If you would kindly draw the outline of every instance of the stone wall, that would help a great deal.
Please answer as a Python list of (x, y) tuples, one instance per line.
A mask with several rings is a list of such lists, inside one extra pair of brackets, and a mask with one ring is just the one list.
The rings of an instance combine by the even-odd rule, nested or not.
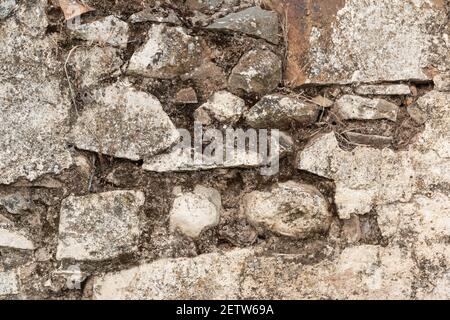
[[(0, 299), (450, 299), (450, 2), (434, 0), (143, 0), (114, 1), (110, 0), (0, 0)], [(265, 163), (256, 153), (239, 155), (231, 161), (190, 163), (191, 151), (175, 149), (184, 133), (194, 133), (194, 122), (219, 134), (229, 129), (280, 129), (280, 161), (276, 174), (264, 174)]]

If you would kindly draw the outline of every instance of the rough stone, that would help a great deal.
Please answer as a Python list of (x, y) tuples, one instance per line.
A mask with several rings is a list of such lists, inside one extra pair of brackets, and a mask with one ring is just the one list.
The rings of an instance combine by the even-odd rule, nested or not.
[(206, 99), (210, 97), (213, 93), (227, 88), (227, 78), (224, 70), (212, 62), (208, 61), (186, 74), (180, 77), (184, 80), (191, 80), (195, 83), (197, 88), (201, 88), (200, 94)]
[(71, 139), (78, 148), (110, 155), (116, 157), (137, 160), (160, 153), (173, 145), (180, 136), (169, 117), (163, 110), (159, 101), (152, 95), (136, 90), (126, 83), (117, 83), (106, 88), (97, 90), (94, 94), (96, 98), (92, 105), (85, 109), (78, 119), (71, 133)]
[(347, 132), (345, 134), (350, 142), (351, 142), (355, 144), (366, 145), (370, 145), (380, 147), (384, 147), (388, 146), (393, 142), (393, 138), (391, 137), (382, 136), (376, 135), (370, 135), (352, 132)]
[(412, 257), (397, 247), (385, 247), (365, 245), (345, 249), (337, 259), (309, 265), (302, 264), (300, 255), (290, 254), (260, 254), (248, 249), (240, 249), (222, 253), (205, 254), (194, 258), (162, 259), (149, 264), (144, 264), (130, 269), (94, 277), (94, 299), (253, 299), (257, 297), (264, 299), (411, 299), (414, 276), (418, 273)]
[(3, 206), (6, 210), (8, 212), (12, 214), (20, 214), (24, 212), (26, 210), (30, 209), (31, 205), (31, 200), (27, 197), (18, 192), (9, 194), (4, 194), (0, 192), (0, 206)]
[(139, 211), (145, 201), (144, 193), (137, 191), (111, 191), (102, 193), (79, 197), (72, 195), (62, 201), (61, 206), (57, 255), (58, 260), (67, 259), (96, 261), (115, 258), (122, 254), (128, 254), (136, 251), (140, 234), (139, 221)]
[(237, 94), (248, 93), (256, 94), (261, 96), (270, 92), (276, 88), (281, 81), (282, 73), (282, 63), (280, 58), (270, 50), (251, 50), (242, 56), (237, 65), (234, 67), (228, 80), (228, 87), (230, 91)]
[(190, 88), (185, 88), (178, 91), (175, 98), (175, 103), (178, 104), (197, 104), (198, 100), (197, 95), (195, 91), (192, 87), (188, 87)]
[(192, 10), (203, 11), (208, 11), (217, 10), (221, 6), (224, 1), (225, 0), (186, 0), (185, 4), (188, 8)]
[(14, 295), (19, 294), (19, 282), (17, 274), (15, 271), (9, 271), (5, 272), (0, 272), (0, 296)]
[(278, 16), (276, 12), (264, 10), (257, 6), (251, 7), (236, 13), (231, 13), (224, 17), (216, 20), (206, 28), (213, 30), (222, 30), (235, 32), (239, 32), (264, 39), (277, 45), (279, 41), (278, 32)]
[(152, 8), (147, 8), (143, 10), (132, 15), (128, 20), (132, 23), (152, 22), (161, 23), (167, 23), (177, 25), (181, 25), (181, 21), (177, 15), (173, 10), (167, 8), (159, 10), (155, 10)]
[(390, 96), (407, 95), (411, 95), (411, 90), (408, 85), (400, 84), (394, 84), (390, 85), (362, 85), (357, 87), (355, 91), (358, 95), (386, 95)]
[(202, 50), (203, 46), (201, 42), (200, 38), (191, 36), (187, 34), (187, 30), (181, 27), (172, 27), (162, 24), (154, 24), (150, 29), (145, 44), (134, 53), (130, 60), (127, 72), (134, 75), (138, 75), (155, 78), (173, 78), (192, 71), (201, 62)]
[(71, 55), (69, 65), (75, 74), (77, 86), (83, 89), (99, 84), (103, 80), (105, 80), (112, 76), (120, 74), (120, 69), (123, 63), (122, 59), (120, 57), (120, 52), (118, 49), (110, 47), (104, 47), (94, 46), (88, 48), (84, 47), (78, 48)]
[(0, 20), (7, 18), (13, 11), (15, 8), (17, 4), (15, 0), (4, 0), (0, 1)]
[(424, 0), (384, 0), (380, 1), (340, 0), (335, 1), (323, 0), (315, 1), (314, 5), (308, 0), (291, 0), (271, 1), (264, 2), (279, 12), (286, 27), (288, 48), (285, 78), (290, 85), (296, 86), (308, 83), (324, 84), (331, 83), (372, 82), (410, 80), (431, 80), (436, 69), (445, 69), (448, 59), (448, 40), (447, 11), (445, 2)]
[(32, 250), (34, 249), (34, 245), (32, 241), (31, 241), (25, 236), (19, 232), (13, 231), (14, 230), (4, 229), (4, 228), (0, 226), (0, 247), (4, 247), (16, 249), (28, 250)]
[(255, 191), (243, 197), (242, 210), (252, 225), (286, 236), (297, 238), (306, 238), (318, 233), (326, 232), (329, 228), (331, 215), (329, 210), (327, 201), (321, 193), (313, 186), (298, 183), (291, 181), (285, 183), (281, 183), (273, 187), (270, 192)]
[(311, 101), (317, 105), (323, 108), (329, 108), (333, 106), (334, 102), (331, 100), (322, 96), (317, 96), (311, 99)]
[(243, 249), (224, 254), (220, 253), (205, 254), (194, 258), (164, 259), (130, 269), (95, 277), (93, 293), (95, 299), (103, 300), (108, 299), (184, 299), (236, 299), (239, 295), (239, 283), (240, 273), (247, 257), (251, 254), (251, 250)]
[(74, 36), (80, 39), (101, 44), (106, 44), (117, 47), (126, 48), (128, 43), (128, 39), (129, 27), (127, 23), (114, 16), (110, 15), (100, 20), (75, 26), (70, 29)]
[(65, 136), (68, 131), (70, 103), (67, 87), (56, 73), (63, 69), (55, 54), (58, 48), (55, 40), (44, 36), (47, 28), (48, 22), (45, 12), (46, 3), (40, 2), (32, 3), (22, 3), (17, 10), (18, 15), (17, 19), (6, 19), (0, 26), (0, 58), (2, 62), (0, 72), (0, 184), (10, 184), (22, 178), (32, 181), (43, 175), (52, 173), (57, 174), (68, 168), (73, 163), (70, 154), (66, 148)]
[(196, 238), (205, 230), (215, 227), (219, 223), (221, 207), (221, 197), (219, 192), (212, 188), (207, 188), (199, 185), (197, 185), (192, 193), (182, 193), (175, 198), (170, 214), (170, 225), (172, 230), (177, 230), (189, 237)]
[(254, 128), (287, 128), (294, 122), (307, 126), (315, 122), (319, 115), (320, 109), (318, 106), (293, 97), (277, 94), (264, 96), (262, 99), (249, 110), (245, 117), (247, 123)]
[(361, 225), (359, 217), (355, 215), (352, 215), (349, 220), (344, 220), (344, 223), (342, 227), (342, 234), (343, 238), (348, 242), (346, 243), (357, 243), (361, 238), (362, 233), (361, 230)]
[[(449, 119), (448, 112), (450, 97), (448, 93), (433, 91), (418, 99), (416, 106), (427, 117), (424, 130), (405, 151), (382, 150), (359, 146), (351, 151), (344, 151), (339, 146), (334, 133), (330, 133), (317, 137), (299, 153), (299, 168), (336, 181), (336, 191), (335, 200), (340, 218), (348, 218), (352, 213), (361, 214), (368, 213), (377, 206), (406, 203), (413, 201), (414, 194), (422, 194), (428, 190), (433, 193), (429, 197), (433, 198), (433, 194), (438, 191), (431, 186), (447, 185), (450, 180), (449, 172), (450, 160), (449, 132), (448, 127)], [(437, 200), (431, 202), (435, 204)]]
[(343, 119), (366, 120), (387, 119), (392, 121), (396, 121), (399, 110), (399, 106), (382, 99), (372, 99), (349, 95), (345, 95), (336, 101), (335, 107)]
[(444, 72), (446, 73), (442, 73), (434, 77), (433, 82), (434, 80), (435, 90), (445, 92), (449, 92), (450, 90), (450, 72)]
[(209, 98), (207, 102), (203, 104), (195, 111), (194, 116), (196, 120), (206, 125), (211, 124), (214, 120), (223, 123), (234, 124), (240, 119), (242, 115), (245, 110), (245, 101), (242, 99), (226, 91), (220, 91), (215, 93)]
[(260, 167), (266, 164), (259, 154), (251, 152), (236, 152), (235, 156), (231, 159), (225, 159), (221, 161), (217, 161), (213, 158), (203, 155), (200, 161), (196, 162), (193, 158), (194, 150), (190, 148), (174, 148), (167, 153), (161, 154), (145, 160), (142, 167), (144, 170), (158, 172), (176, 172), (191, 171), (208, 170), (224, 168), (239, 168)]

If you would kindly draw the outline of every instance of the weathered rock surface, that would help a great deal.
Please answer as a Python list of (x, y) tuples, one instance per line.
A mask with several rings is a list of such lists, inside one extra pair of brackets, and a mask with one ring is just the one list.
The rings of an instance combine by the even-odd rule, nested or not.
[(227, 85), (227, 77), (223, 69), (212, 62), (208, 61), (203, 63), (198, 67), (186, 74), (180, 77), (184, 80), (191, 80), (195, 83), (197, 88), (201, 88), (201, 93), (205, 99), (209, 98), (213, 93), (222, 90), (226, 89)]
[(280, 58), (270, 50), (252, 50), (243, 55), (236, 66), (233, 69), (228, 81), (228, 87), (230, 91), (237, 94), (241, 93), (252, 93), (258, 95), (263, 95), (268, 93), (275, 89), (281, 81), (282, 73), (282, 63)]
[(114, 16), (110, 15), (100, 20), (84, 24), (77, 25), (70, 29), (74, 36), (80, 39), (101, 44), (106, 44), (117, 47), (126, 48), (128, 43), (129, 27), (127, 23)]
[(174, 11), (166, 8), (159, 10), (155, 10), (152, 8), (147, 8), (143, 10), (132, 15), (128, 20), (132, 23), (152, 22), (161, 23), (167, 23), (177, 25), (181, 25), (181, 21), (177, 15)]
[(71, 55), (69, 64), (76, 76), (76, 84), (83, 89), (99, 84), (100, 81), (105, 80), (112, 76), (120, 74), (120, 67), (122, 66), (123, 62), (120, 56), (120, 52), (118, 49), (111, 47), (104, 47), (94, 46), (89, 48), (84, 47), (78, 48)]
[(45, 5), (42, 1), (34, 3), (23, 3), (18, 9), (18, 19), (6, 19), (0, 26), (0, 59), (2, 63), (0, 72), (0, 184), (9, 184), (21, 178), (34, 180), (43, 175), (52, 173), (57, 174), (69, 167), (73, 163), (70, 154), (66, 148), (65, 136), (69, 129), (68, 125), (69, 121), (70, 99), (61, 79), (56, 73), (63, 68), (55, 56), (56, 48), (56, 42), (49, 37), (44, 36), (48, 22), (45, 13)]
[(189, 72), (199, 65), (201, 59), (198, 58), (202, 56), (202, 44), (200, 38), (187, 35), (187, 30), (181, 27), (172, 27), (162, 24), (155, 24), (149, 29), (146, 43), (134, 53), (130, 60), (127, 72), (130, 74), (156, 78), (172, 78)]
[(336, 101), (335, 108), (343, 119), (366, 120), (387, 119), (392, 121), (396, 121), (399, 110), (398, 106), (392, 103), (382, 99), (372, 99), (349, 95), (345, 95)]
[(190, 171), (207, 170), (223, 168), (237, 168), (260, 167), (266, 164), (263, 158), (258, 153), (250, 152), (236, 152), (231, 160), (226, 158), (219, 159), (203, 154), (200, 161), (195, 161), (194, 156), (194, 150), (189, 148), (174, 148), (167, 153), (162, 154), (146, 159), (142, 167), (144, 170), (158, 172), (175, 172)]
[(8, 271), (6, 272), (0, 272), (0, 296), (12, 295), (19, 294), (19, 282), (16, 271)]
[(423, 194), (428, 190), (432, 191), (430, 198), (437, 190), (431, 186), (447, 185), (450, 180), (448, 172), (450, 155), (448, 122), (450, 118), (447, 116), (450, 97), (448, 93), (433, 91), (418, 99), (416, 107), (427, 115), (424, 132), (419, 135), (406, 151), (400, 151), (396, 152), (390, 149), (379, 150), (367, 147), (357, 147), (352, 151), (345, 151), (340, 148), (336, 139), (334, 133), (325, 134), (313, 140), (304, 150), (299, 153), (299, 169), (308, 171), (327, 178), (333, 179), (336, 184), (336, 194), (335, 199), (340, 218), (348, 218), (351, 213), (365, 214), (377, 206), (406, 203), (412, 202), (414, 194)]
[(216, 30), (235, 31), (239, 32), (264, 39), (275, 44), (279, 43), (278, 30), (278, 16), (276, 12), (264, 10), (257, 6), (251, 7), (236, 13), (232, 13), (222, 18), (218, 19), (206, 28), (209, 29)]
[(325, 0), (316, 1), (313, 7), (307, 0), (283, 0), (281, 1), (266, 1), (284, 17), (287, 26), (288, 60), (285, 78), (293, 86), (309, 83), (336, 83), (393, 81), (414, 79), (419, 80), (432, 80), (434, 68), (443, 69), (448, 62), (448, 40), (449, 31), (446, 20), (447, 11), (445, 2), (439, 1), (417, 0), (389, 0), (375, 1), (341, 0), (332, 2)]
[(96, 277), (94, 281), (94, 299), (197, 299), (236, 299), (239, 295), (239, 283), (240, 273), (247, 257), (252, 253), (244, 249), (225, 254), (215, 253), (202, 255), (195, 258), (163, 259), (149, 264), (145, 264), (131, 269), (108, 274), (101, 277)]
[(29, 250), (33, 250), (34, 246), (33, 242), (28, 239), (28, 237), (24, 236), (22, 233), (7, 229), (4, 228), (0, 226), (0, 247), (4, 247), (16, 249)]
[(3, 0), (1, 1), (0, 2), (0, 20), (3, 19), (7, 18), (13, 11), (15, 8), (17, 4), (15, 0)]
[(186, 0), (185, 4), (189, 9), (194, 10), (200, 11), (211, 10), (215, 10), (219, 8), (221, 8), (220, 7), (224, 1), (225, 0)]
[(202, 105), (196, 110), (194, 114), (195, 120), (207, 125), (212, 123), (213, 120), (223, 123), (233, 124), (237, 122), (241, 117), (245, 109), (245, 101), (242, 99), (226, 91), (220, 91), (215, 93), (209, 98), (207, 102)]
[(408, 85), (400, 84), (393, 84), (391, 85), (362, 85), (357, 87), (355, 92), (360, 95), (387, 95), (391, 96), (402, 95), (411, 95), (411, 90)]
[(262, 99), (249, 110), (245, 117), (247, 123), (254, 128), (285, 128), (289, 127), (291, 123), (296, 122), (303, 125), (309, 125), (315, 122), (319, 116), (320, 108), (318, 106), (293, 97), (277, 94), (264, 96)]
[(312, 186), (289, 181), (285, 183), (281, 183), (273, 187), (271, 191), (267, 192), (255, 191), (245, 196), (241, 207), (248, 220), (254, 225), (263, 229), (269, 230), (285, 236), (297, 238), (306, 238), (314, 234), (326, 232), (329, 228), (331, 216), (326, 199), (316, 188)]
[(450, 91), (450, 72), (446, 72), (438, 75), (433, 79), (435, 87), (435, 90), (446, 92)]
[(130, 269), (95, 277), (94, 282), (94, 299), (252, 299), (257, 298), (272, 299), (407, 299), (411, 297), (414, 276), (417, 272), (411, 256), (396, 247), (385, 248), (378, 246), (363, 245), (345, 249), (335, 261), (325, 261), (311, 265), (304, 265), (299, 262), (300, 255), (284, 254), (260, 255), (249, 249), (243, 249), (226, 252), (201, 255), (195, 258), (164, 259)]
[(106, 88), (97, 90), (94, 94), (96, 98), (90, 107), (85, 109), (78, 119), (71, 133), (72, 140), (78, 148), (110, 155), (115, 157), (133, 160), (139, 160), (157, 154), (171, 147), (177, 140), (179, 135), (168, 115), (164, 112), (160, 103), (154, 96), (136, 90), (126, 83), (117, 83)]
[(189, 88), (184, 88), (178, 91), (175, 98), (175, 103), (178, 104), (197, 104), (198, 100), (197, 95), (195, 91), (192, 87), (187, 87)]
[(218, 225), (220, 217), (221, 205), (221, 197), (219, 192), (213, 188), (209, 188), (197, 185), (192, 193), (182, 193), (175, 198), (170, 214), (170, 226), (172, 230), (177, 230), (189, 237), (196, 238), (204, 231)]
[(115, 258), (122, 254), (132, 253), (137, 250), (137, 246), (140, 234), (139, 221), (139, 211), (145, 201), (144, 193), (137, 191), (112, 191), (80, 197), (70, 196), (62, 201), (61, 207), (57, 255), (57, 259), (91, 260), (95, 261)]
[(26, 210), (30, 209), (31, 205), (31, 200), (27, 197), (18, 192), (9, 194), (4, 194), (0, 192), (0, 206), (4, 207), (8, 213), (15, 214), (20, 214), (24, 212)]

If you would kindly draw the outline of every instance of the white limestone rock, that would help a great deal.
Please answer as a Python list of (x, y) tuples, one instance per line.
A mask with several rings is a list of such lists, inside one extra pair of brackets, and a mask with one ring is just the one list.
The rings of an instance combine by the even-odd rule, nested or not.
[[(424, 130), (405, 151), (395, 151), (386, 148), (382, 150), (359, 146), (351, 151), (344, 151), (339, 146), (334, 133), (325, 134), (314, 138), (299, 154), (298, 168), (334, 180), (336, 185), (335, 200), (340, 218), (348, 219), (351, 214), (364, 214), (379, 206), (397, 204), (409, 212), (408, 205), (402, 206), (402, 203), (408, 203), (412, 201), (414, 196), (427, 192), (431, 192), (431, 199), (435, 198), (439, 199), (439, 187), (446, 193), (445, 185), (450, 184), (450, 132), (449, 128), (450, 116), (448, 118), (450, 94), (436, 91), (432, 91), (417, 100), (416, 106), (426, 117)], [(438, 204), (429, 204), (428, 208), (442, 208)], [(446, 212), (441, 209), (437, 209), (437, 213)]]
[(140, 234), (139, 221), (139, 210), (144, 205), (145, 197), (141, 191), (113, 191), (79, 197), (72, 195), (62, 201), (61, 207), (57, 253), (57, 260), (68, 259), (83, 261), (96, 261), (115, 258), (122, 254), (136, 252)]
[(258, 227), (286, 236), (296, 238), (306, 238), (318, 233), (326, 232), (330, 226), (331, 216), (328, 203), (324, 196), (314, 187), (309, 185), (297, 183), (293, 181), (282, 183), (273, 186), (271, 191), (266, 192), (260, 191), (254, 191), (244, 196), (241, 208), (250, 223)]
[(226, 91), (220, 91), (215, 93), (209, 98), (207, 102), (203, 104), (195, 111), (194, 115), (195, 119), (203, 124), (207, 125), (211, 124), (213, 120), (217, 121), (221, 123), (233, 124), (237, 122), (241, 117), (245, 109), (245, 101), (242, 99)]
[(112, 15), (102, 18), (103, 19), (83, 24), (73, 26), (70, 30), (73, 34), (76, 37), (83, 40), (90, 41), (101, 44), (106, 44), (121, 48), (126, 48), (128, 43), (129, 31), (129, 27), (127, 23)]
[(171, 147), (179, 138), (178, 132), (168, 115), (164, 112), (160, 103), (155, 97), (147, 93), (138, 91), (125, 83), (119, 83), (94, 91), (95, 101), (82, 112), (72, 130), (71, 135), (71, 140), (78, 148), (110, 155), (115, 157), (133, 160), (139, 160), (159, 153)]
[(399, 107), (392, 103), (382, 99), (372, 99), (349, 95), (345, 95), (336, 101), (335, 107), (336, 109), (343, 119), (356, 120), (368, 120), (387, 119), (395, 122), (399, 111)]
[(15, 0), (1, 0), (0, 3), (0, 20), (7, 18), (13, 11), (16, 7), (17, 4)]
[(97, 300), (120, 299), (129, 300), (192, 299), (235, 299), (239, 298), (240, 273), (247, 257), (253, 252), (247, 248), (226, 253), (214, 253), (202, 255), (194, 258), (163, 259), (126, 270), (107, 274), (94, 278), (93, 298)]
[(170, 214), (170, 227), (172, 230), (176, 230), (191, 238), (198, 238), (203, 231), (215, 227), (219, 223), (221, 208), (221, 197), (219, 192), (212, 188), (207, 188), (199, 185), (195, 187), (194, 192), (179, 194), (175, 199)]
[(1, 226), (0, 227), (0, 247), (4, 247), (16, 249), (27, 250), (32, 250), (34, 249), (34, 245), (32, 241), (28, 239), (28, 237), (19, 232), (13, 230), (7, 229)]
[(5, 272), (0, 272), (0, 296), (16, 295), (19, 294), (20, 285), (19, 284), (18, 276), (16, 271), (7, 271)]
[(137, 75), (154, 78), (159, 78), (168, 79), (185, 74), (195, 69), (201, 63), (202, 50), (203, 46), (200, 38), (188, 35), (187, 30), (182, 27), (172, 27), (162, 24), (153, 24), (148, 33), (147, 39), (143, 46), (136, 51), (131, 58), (127, 71), (128, 74)]
[(94, 46), (92, 47), (81, 47), (74, 50), (70, 57), (68, 65), (71, 67), (76, 77), (76, 82), (79, 87), (83, 89), (99, 84), (100, 81), (105, 80), (112, 76), (120, 74), (120, 69), (123, 63), (122, 59), (120, 57), (120, 53), (119, 49), (111, 47), (104, 47)]
[(411, 94), (411, 90), (408, 85), (402, 84), (393, 84), (389, 85), (362, 85), (357, 87), (355, 91), (358, 95), (383, 95), (394, 96), (409, 95)]
[(21, 2), (17, 12), (17, 17), (3, 21), (0, 26), (0, 64), (0, 184), (10, 184), (22, 178), (32, 181), (46, 174), (57, 174), (70, 167), (72, 163), (71, 155), (66, 147), (65, 137), (69, 131), (70, 99), (67, 88), (60, 75), (63, 66), (56, 55), (57, 49), (57, 42), (49, 36), (45, 36), (48, 20), (45, 12), (47, 4), (47, 1)]

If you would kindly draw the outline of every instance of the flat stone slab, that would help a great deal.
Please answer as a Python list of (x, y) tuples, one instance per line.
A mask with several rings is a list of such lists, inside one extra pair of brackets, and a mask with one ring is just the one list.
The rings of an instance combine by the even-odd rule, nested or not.
[[(0, 72), (0, 184), (10, 184), (22, 178), (32, 181), (46, 174), (57, 174), (61, 172), (72, 164), (71, 156), (66, 146), (65, 137), (69, 130), (70, 98), (67, 88), (67, 83), (62, 81), (59, 74), (63, 68), (56, 55), (57, 49), (57, 44), (55, 40), (45, 36), (45, 31), (48, 23), (45, 13), (45, 4), (39, 1), (38, 4), (21, 4), (20, 15), (17, 19), (8, 19), (0, 24), (0, 59), (1, 63)], [(31, 10), (27, 5), (33, 5)]]
[(234, 32), (239, 32), (264, 39), (277, 45), (279, 41), (278, 28), (279, 27), (278, 20), (278, 14), (272, 11), (264, 10), (257, 6), (242, 10), (239, 12), (229, 14), (226, 16), (218, 19), (208, 26), (207, 29), (214, 30), (220, 30)]
[(395, 122), (400, 108), (396, 105), (384, 99), (372, 99), (351, 95), (344, 95), (336, 101), (335, 106), (336, 110), (343, 119), (352, 120), (370, 120), (387, 119)]
[(371, 1), (349, 0), (319, 0), (315, 1), (303, 0), (279, 0), (275, 1), (265, 1), (285, 19), (288, 47), (287, 66), (285, 78), (292, 87), (310, 83), (318, 84), (414, 80), (431, 80), (437, 72), (444, 70), (449, 60), (448, 42), (447, 10), (445, 2), (438, 0), (391, 0)]
[(138, 91), (127, 84), (120, 83), (94, 92), (95, 101), (80, 115), (71, 133), (71, 139), (77, 148), (110, 155), (116, 157), (137, 160), (160, 153), (173, 145), (179, 137), (178, 132), (168, 115), (164, 112), (160, 103), (155, 97), (147, 93)]
[(361, 245), (344, 249), (342, 253), (334, 260), (330, 261), (326, 259), (319, 263), (308, 265), (301, 263), (301, 255), (293, 254), (261, 254), (249, 249), (240, 249), (201, 255), (194, 258), (163, 259), (129, 269), (94, 277), (93, 298), (98, 300), (107, 299), (173, 299), (177, 300), (190, 299), (345, 299), (407, 299), (411, 296), (414, 277), (418, 272), (412, 257), (396, 246), (386, 247), (371, 245)]
[(63, 200), (61, 206), (57, 255), (58, 260), (67, 259), (96, 261), (115, 258), (120, 255), (136, 251), (140, 234), (139, 221), (139, 211), (145, 201), (145, 195), (139, 191), (112, 191), (79, 197), (71, 196)]
[(288, 128), (292, 123), (296, 122), (305, 126), (313, 123), (317, 120), (321, 108), (315, 104), (309, 103), (297, 98), (279, 94), (275, 94), (265, 96), (248, 111), (245, 116), (246, 121), (252, 128)]
[(13, 230), (5, 229), (6, 228), (0, 226), (0, 247), (4, 247), (16, 249), (28, 250), (32, 250), (35, 248), (33, 242), (28, 239), (28, 237), (19, 232)]
[(127, 23), (112, 15), (99, 20), (76, 26), (70, 29), (74, 36), (83, 40), (95, 42), (101, 44), (106, 44), (117, 47), (126, 48), (128, 43), (128, 37), (129, 27)]
[(147, 77), (168, 79), (185, 74), (193, 70), (200, 64), (203, 49), (202, 40), (198, 37), (190, 36), (187, 29), (180, 27), (173, 27), (162, 24), (153, 24), (148, 33), (146, 42), (133, 53), (126, 73), (133, 75), (138, 75)]

